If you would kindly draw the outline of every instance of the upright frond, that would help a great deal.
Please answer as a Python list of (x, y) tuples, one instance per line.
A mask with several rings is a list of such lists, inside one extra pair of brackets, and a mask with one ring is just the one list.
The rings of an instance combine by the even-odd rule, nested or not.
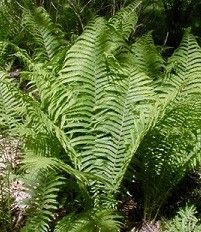
[(136, 12), (136, 8), (140, 5), (139, 1), (136, 2), (126, 7), (121, 10), (110, 19), (107, 24), (108, 29), (107, 30), (107, 37), (109, 34), (107, 45), (106, 53), (111, 54), (115, 54), (115, 53), (119, 52), (119, 48), (127, 46), (126, 45), (126, 41), (134, 30), (138, 20), (138, 17)]
[(132, 46), (131, 48), (133, 61), (134, 63), (141, 71), (146, 73), (146, 74), (154, 79), (159, 79), (162, 74), (163, 67), (164, 65), (164, 61), (161, 55), (157, 49), (154, 43), (151, 33), (146, 34), (148, 35), (143, 36), (136, 41)]
[(121, 10), (114, 16), (109, 20), (109, 25), (113, 27), (120, 36), (124, 39), (128, 39), (137, 22), (138, 17), (137, 16), (136, 10), (139, 6), (141, 3), (141, 1), (135, 1), (135, 2), (129, 5)]
[(24, 11), (23, 18), (22, 22), (33, 37), (35, 44), (37, 45), (36, 50), (35, 56), (36, 60), (43, 61), (47, 61), (52, 59), (57, 53), (61, 48), (64, 43), (62, 41), (61, 31), (55, 26), (51, 19), (49, 15), (45, 10), (44, 8), (40, 7), (33, 10), (34, 11), (26, 10)]
[(104, 94), (104, 89), (107, 84), (107, 70), (104, 61), (104, 50), (105, 38), (104, 34), (106, 26), (105, 27), (105, 22), (102, 18), (98, 18), (88, 26), (83, 34), (73, 46), (69, 50), (66, 57), (65, 64), (60, 74), (60, 81), (68, 87), (77, 91), (77, 98), (75, 106), (71, 110), (68, 116), (69, 118), (66, 128), (67, 134), (71, 135), (71, 140), (72, 146), (79, 150), (82, 158), (80, 169), (86, 169), (84, 162), (84, 157), (90, 156), (93, 157), (92, 150), (95, 140), (95, 133), (93, 133), (93, 128), (96, 122), (94, 115), (96, 114), (96, 107), (102, 103), (101, 99)]
[(96, 159), (97, 169), (102, 169), (101, 171), (110, 182), (115, 193), (120, 185), (122, 179), (133, 156), (147, 130), (151, 127), (154, 120), (155, 114), (154, 110), (156, 110), (155, 106), (155, 98), (154, 93), (150, 79), (144, 74), (135, 69), (128, 70), (124, 70), (126, 76), (120, 81), (111, 84), (106, 90), (107, 94), (103, 100), (104, 104), (102, 106), (103, 113), (99, 115), (102, 117), (102, 122), (97, 126), (97, 130), (102, 131), (102, 132), (97, 139), (97, 143), (95, 149), (95, 153), (99, 156), (97, 160)]
[(186, 30), (184, 37), (180, 46), (169, 60), (169, 63), (167, 67), (167, 73), (166, 78), (163, 85), (162, 91), (165, 92), (166, 99), (169, 94), (168, 101), (174, 100), (172, 101), (181, 101), (185, 102), (185, 100), (193, 95), (199, 95), (201, 92), (201, 50), (194, 36), (187, 31)]

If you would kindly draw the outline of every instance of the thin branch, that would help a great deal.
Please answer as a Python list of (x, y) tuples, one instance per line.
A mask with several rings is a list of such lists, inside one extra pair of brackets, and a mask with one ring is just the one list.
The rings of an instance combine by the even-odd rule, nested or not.
[(116, 7), (116, 0), (113, 0), (112, 13), (113, 17), (115, 15)]
[(84, 30), (84, 26), (82, 22), (82, 19), (80, 13), (82, 13), (78, 11), (78, 10), (71, 0), (68, 0), (69, 5), (73, 8), (74, 12), (78, 19), (82, 29), (82, 32)]
[(85, 8), (94, 0), (89, 0), (83, 7), (80, 12), (81, 14), (85, 9)]
[(169, 34), (169, 32), (167, 32), (166, 35), (163, 45), (164, 47), (166, 45), (168, 40)]

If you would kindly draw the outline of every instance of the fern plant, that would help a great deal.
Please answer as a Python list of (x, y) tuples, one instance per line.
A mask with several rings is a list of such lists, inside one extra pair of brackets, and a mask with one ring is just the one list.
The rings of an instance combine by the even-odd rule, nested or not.
[(201, 141), (200, 140), (200, 108), (201, 104), (200, 97), (200, 76), (201, 78), (200, 68), (201, 50), (193, 36), (186, 32), (179, 48), (170, 59), (167, 67), (167, 71), (165, 79), (156, 89), (159, 93), (159, 97), (164, 103), (165, 109), (163, 115), (154, 128), (146, 136), (139, 148), (136, 163), (139, 173), (139, 177), (142, 181), (145, 195), (144, 215), (145, 219), (150, 220), (156, 218), (162, 206), (173, 189), (185, 175), (188, 171), (196, 167), (200, 162)]
[[(74, 148), (79, 149), (80, 159), (79, 170), (94, 172), (110, 181), (113, 186), (105, 186), (107, 192), (116, 192), (135, 149), (152, 121), (152, 115), (148, 117), (148, 113), (152, 114), (154, 97), (154, 92), (151, 86), (151, 80), (144, 74), (139, 72), (132, 67), (126, 68), (115, 73), (115, 78), (112, 77), (112, 72), (108, 75), (105, 62), (104, 51), (104, 39), (107, 38), (104, 32), (106, 27), (103, 19), (97, 19), (96, 22), (89, 26), (77, 42), (68, 52), (64, 66), (60, 73), (60, 77), (63, 84), (75, 89), (78, 93), (77, 99), (78, 105), (71, 113), (72, 122), (71, 119), (67, 125), (68, 133), (73, 135), (71, 141)], [(122, 75), (124, 72), (124, 76), (120, 82), (118, 76)], [(136, 138), (136, 131), (140, 131)], [(80, 86), (82, 86), (81, 92), (79, 93)], [(78, 131), (83, 133), (79, 136)], [(109, 78), (114, 79), (110, 82)]]
[[(61, 177), (65, 176), (65, 180), (71, 177), (79, 186), (81, 195), (85, 199), (81, 209), (70, 212), (56, 225), (55, 231), (116, 231), (120, 228), (119, 218), (116, 213), (117, 205), (117, 197), (122, 181), (134, 156), (134, 167), (137, 172), (136, 177), (142, 181), (144, 192), (144, 218), (149, 221), (155, 220), (161, 208), (172, 190), (184, 176), (187, 171), (195, 167), (200, 161), (200, 99), (201, 51), (194, 37), (186, 32), (180, 47), (170, 59), (164, 73), (164, 61), (155, 47), (149, 34), (140, 39), (129, 48), (127, 41), (135, 26), (137, 21), (136, 9), (139, 5), (137, 1), (124, 9), (108, 21), (98, 16), (89, 23), (80, 37), (70, 46), (63, 41), (63, 36), (58, 35), (57, 28), (45, 10), (40, 7), (30, 11), (26, 9), (23, 16), (23, 24), (33, 37), (34, 51), (33, 55), (12, 44), (15, 52), (14, 57), (24, 64), (25, 68), (20, 74), (29, 85), (31, 89), (24, 89), (9, 78), (4, 69), (0, 84), (0, 107), (1, 129), (23, 139), (23, 162), (22, 175), (26, 178), (26, 172), (35, 171), (36, 177), (30, 180), (41, 184), (30, 192), (32, 196), (29, 204), (31, 208), (27, 212), (27, 221), (22, 231), (35, 231), (44, 232), (49, 230), (57, 212), (59, 204), (58, 196), (61, 184)], [(0, 60), (4, 59), (6, 53), (2, 45), (2, 56)], [(128, 25), (123, 24), (129, 20)]]
[[(108, 60), (112, 57), (108, 48), (112, 43), (111, 39), (114, 34), (118, 35), (122, 28), (114, 23), (123, 18), (113, 18), (109, 24), (116, 32), (108, 33), (108, 24), (103, 18), (97, 18), (91, 22), (77, 41), (68, 51), (63, 66), (60, 71), (47, 67), (42, 57), (39, 64), (34, 63), (32, 69), (26, 73), (34, 89), (29, 96), (16, 88), (13, 84), (5, 79), (1, 82), (3, 88), (7, 88), (13, 101), (22, 105), (20, 123), (16, 123), (16, 130), (25, 140), (25, 155), (24, 162), (26, 168), (40, 170), (59, 169), (75, 176), (81, 185), (88, 185), (89, 193), (92, 200), (92, 205), (88, 215), (92, 215), (95, 210), (95, 215), (99, 218), (108, 213), (103, 207), (116, 208), (116, 202), (115, 197), (131, 159), (142, 139), (154, 122), (155, 114), (155, 95), (151, 80), (148, 76), (131, 66), (123, 67), (118, 70), (108, 64)], [(40, 225), (37, 230), (46, 231), (48, 227), (46, 216), (43, 216), (41, 224), (33, 222), (35, 217), (29, 221), (25, 228)], [(115, 227), (115, 216), (111, 216), (106, 221), (117, 231), (118, 223)], [(47, 37), (43, 42), (54, 43), (50, 34), (50, 32), (42, 34)], [(110, 229), (101, 220), (97, 226), (103, 231)], [(133, 29), (129, 24), (129, 29), (125, 30), (123, 38)], [(50, 60), (55, 57), (55, 53), (48, 52)], [(120, 66), (114, 56), (115, 65)], [(125, 10), (134, 12), (131, 7)], [(97, 219), (90, 216), (92, 222)], [(96, 211), (101, 206), (103, 211)], [(11, 112), (17, 112), (13, 108)], [(136, 21), (136, 16), (132, 19)]]

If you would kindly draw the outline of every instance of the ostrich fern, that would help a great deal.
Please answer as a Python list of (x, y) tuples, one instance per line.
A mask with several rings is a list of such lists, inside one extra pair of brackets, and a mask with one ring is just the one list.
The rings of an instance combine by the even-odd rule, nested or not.
[[(37, 190), (41, 192), (38, 205), (35, 209), (33, 218), (28, 217), (27, 223), (22, 231), (49, 231), (49, 221), (53, 218), (57, 203), (57, 196), (61, 182), (59, 176), (72, 177), (76, 180), (83, 198), (87, 196), (90, 201), (90, 205), (83, 205), (82, 212), (71, 212), (62, 219), (56, 226), (55, 231), (87, 231), (118, 231), (120, 224), (116, 215), (117, 202), (116, 197), (129, 165), (134, 156), (134, 164), (143, 183), (145, 199), (145, 219), (150, 220), (154, 219), (165, 201), (172, 190), (184, 176), (187, 170), (194, 168), (200, 161), (200, 96), (201, 54), (200, 49), (194, 37), (187, 32), (180, 47), (169, 60), (165, 73), (161, 73), (165, 63), (154, 45), (147, 46), (151, 40), (150, 33), (130, 47), (126, 42), (137, 21), (137, 17), (134, 11), (138, 5), (132, 4), (108, 21), (98, 16), (88, 24), (83, 33), (69, 48), (55, 32), (55, 27), (48, 15), (42, 8), (37, 8), (35, 12), (24, 12), (24, 23), (29, 31), (33, 35), (37, 49), (32, 57), (26, 51), (16, 47), (14, 56), (25, 64), (27, 70), (21, 73), (32, 89), (28, 93), (20, 88), (4, 74), (0, 83), (0, 107), (1, 129), (22, 137), (24, 142), (23, 170), (29, 171), (34, 170), (39, 181), (47, 178), (43, 188)], [(123, 25), (128, 18), (130, 24)], [(2, 55), (6, 54), (2, 48)], [(53, 179), (49, 176), (55, 174)], [(37, 191), (33, 195), (37, 197)], [(147, 47), (149, 52), (147, 57)]]
[(132, 54), (131, 59), (132, 62), (143, 72), (154, 79), (154, 80), (158, 78), (160, 79), (162, 75), (162, 73), (165, 63), (162, 57), (154, 43), (151, 33), (148, 33), (137, 40), (131, 47)]
[[(111, 207), (129, 162), (141, 139), (153, 121), (149, 114), (152, 110), (155, 99), (151, 81), (147, 76), (131, 67), (116, 73), (114, 79), (108, 68), (106, 60), (109, 54), (108, 47), (111, 41), (112, 34), (108, 34), (108, 26), (105, 20), (101, 18), (97, 18), (91, 22), (77, 41), (68, 51), (62, 68), (58, 73), (57, 69), (48, 67), (41, 57), (39, 64), (35, 61), (30, 70), (25, 73), (34, 89), (29, 96), (16, 88), (10, 81), (2, 80), (2, 85), (12, 94), (11, 99), (23, 105), (20, 119), (15, 128), (24, 139), (24, 167), (29, 170), (53, 169), (71, 174), (83, 185), (89, 185), (89, 191), (94, 202), (94, 206), (98, 207), (103, 203)], [(42, 34), (48, 38), (43, 40), (45, 48), (50, 48), (49, 43), (54, 45), (50, 32)], [(45, 215), (41, 220), (41, 226), (37, 229), (47, 231), (47, 219)], [(17, 56), (30, 63), (31, 59), (19, 49)], [(34, 227), (33, 219), (27, 222), (25, 229)], [(118, 76), (122, 71), (126, 71), (123, 80), (118, 81)], [(52, 52), (47, 52), (49, 60), (55, 57), (56, 53)], [(115, 216), (110, 218), (115, 224)]]
[(145, 195), (145, 219), (150, 220), (156, 218), (160, 209), (174, 188), (185, 175), (188, 171), (193, 169), (200, 163), (201, 147), (201, 132), (200, 127), (201, 123), (200, 119), (201, 105), (201, 64), (201, 50), (193, 36), (186, 32), (181, 45), (170, 59), (167, 68), (167, 74), (162, 84), (155, 89), (159, 92), (159, 97), (162, 101), (164, 110), (163, 115), (156, 125), (145, 137), (137, 153), (139, 165), (139, 174), (142, 181)]
[[(113, 79), (111, 72), (108, 76), (105, 62), (104, 51), (104, 40), (107, 39), (105, 32), (105, 24), (103, 19), (99, 18), (87, 28), (75, 45), (68, 51), (64, 67), (60, 73), (61, 82), (68, 87), (75, 89), (78, 93), (77, 100), (77, 104), (71, 112), (71, 119), (67, 124), (68, 133), (72, 135), (71, 142), (74, 148), (79, 151), (80, 166), (79, 169), (86, 172), (92, 172), (104, 177), (112, 184), (108, 186), (106, 184), (101, 191), (106, 191), (107, 195), (111, 192), (116, 193), (126, 169), (133, 154), (149, 124), (152, 120), (152, 113), (154, 102), (154, 92), (151, 86), (151, 80), (144, 74), (139, 72), (133, 68), (123, 70), (125, 74), (122, 80), (116, 82), (116, 75)], [(117, 77), (122, 72), (118, 72)]]

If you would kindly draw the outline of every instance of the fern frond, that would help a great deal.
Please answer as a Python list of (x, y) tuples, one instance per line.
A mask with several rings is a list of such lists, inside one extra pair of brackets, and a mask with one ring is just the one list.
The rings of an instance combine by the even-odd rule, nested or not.
[(45, 133), (56, 136), (56, 137), (60, 143), (64, 150), (69, 156), (71, 160), (71, 161), (75, 166), (79, 165), (78, 156), (73, 147), (68, 136), (65, 133), (63, 129), (54, 124), (47, 114), (44, 113), (41, 109), (38, 103), (29, 100), (28, 104), (26, 105), (27, 119), (27, 124), (25, 124), (25, 128), (23, 129), (21, 130), (23, 134), (23, 130), (26, 132), (26, 127), (29, 128), (32, 135), (42, 134)]
[[(98, 18), (90, 24), (75, 44), (71, 47), (67, 53), (65, 64), (60, 74), (60, 79), (63, 84), (78, 92), (76, 102), (69, 115), (69, 120), (66, 126), (67, 134), (72, 136), (71, 142), (73, 147), (78, 150), (81, 148), (81, 152), (84, 161), (84, 156), (92, 156), (92, 149), (94, 144), (95, 138), (92, 128), (95, 122), (94, 115), (96, 112), (96, 108), (101, 102), (101, 98), (104, 93), (104, 89), (107, 84), (107, 72), (104, 60), (104, 47), (103, 49), (105, 38), (103, 37), (106, 27), (105, 22), (102, 18)], [(81, 169), (85, 169), (84, 162), (80, 167)]]
[(0, 69), (6, 70), (9, 71), (9, 66), (8, 64), (13, 62), (16, 58), (16, 57), (18, 58), (20, 62), (22, 62), (25, 66), (26, 67), (31, 70), (34, 66), (34, 63), (30, 56), (28, 54), (26, 50), (19, 47), (15, 44), (11, 42), (7, 41), (6, 42), (2, 41), (0, 41)]
[(57, 53), (61, 48), (63, 44), (62, 39), (61, 32), (56, 27), (53, 23), (49, 15), (45, 10), (44, 8), (40, 7), (35, 9), (34, 10), (34, 11), (25, 10), (22, 21), (23, 23), (31, 34), (32, 35), (35, 42), (38, 46), (36, 49), (37, 53), (35, 53), (35, 59), (39, 61), (47, 61), (52, 59)]
[(181, 232), (179, 231), (186, 232), (199, 232), (201, 229), (201, 227), (200, 220), (196, 218), (195, 214), (197, 213), (196, 208), (193, 206), (187, 206), (184, 208), (179, 210), (176, 216), (171, 220), (165, 223), (163, 231), (166, 232)]
[(112, 232), (119, 231), (120, 225), (121, 225), (117, 220), (121, 219), (120, 218), (119, 216), (114, 214), (114, 212), (110, 210), (100, 209), (95, 209), (97, 210), (92, 210), (90, 211), (77, 216), (73, 215), (74, 214), (68, 215), (61, 220), (56, 227), (55, 232), (63, 232), (67, 231), (72, 232), (82, 232), (80, 231), (87, 232), (92, 232), (96, 230), (103, 232), (111, 231)]
[(36, 172), (40, 171), (57, 170), (61, 172), (62, 171), (73, 176), (82, 183), (86, 185), (88, 180), (86, 177), (90, 177), (89, 176), (85, 175), (77, 170), (72, 168), (71, 166), (56, 158), (50, 157), (41, 156), (34, 154), (26, 154), (22, 163), (23, 165), (23, 169), (28, 171), (32, 171), (35, 170)]
[[(70, 156), (70, 161), (75, 167), (79, 166), (78, 157), (75, 150), (70, 144), (71, 143), (68, 137), (65, 133), (62, 127), (57, 126), (48, 116), (41, 108), (37, 101), (26, 95), (17, 90), (12, 84), (8, 82), (6, 86), (11, 90), (12, 96), (15, 100), (19, 99), (16, 104), (21, 103), (23, 105), (24, 113), (26, 112), (26, 121), (23, 119), (24, 124), (19, 124), (16, 130), (24, 138), (25, 146), (26, 155), (24, 160), (25, 168), (27, 167), (38, 169), (55, 169), (61, 170), (76, 177), (82, 183), (87, 183), (88, 179), (98, 179), (91, 174), (87, 174), (83, 175), (78, 171), (74, 169), (69, 165), (60, 160), (53, 157), (45, 157), (48, 156), (52, 156), (56, 152), (61, 152), (63, 147), (64, 152)], [(11, 106), (13, 111), (16, 113), (16, 110), (12, 104)], [(34, 153), (34, 157), (28, 155), (29, 153), (32, 154)], [(41, 140), (38, 144), (38, 137)], [(55, 149), (58, 143), (58, 150)], [(101, 182), (104, 179), (98, 178)], [(51, 143), (55, 140), (55, 144)], [(31, 140), (31, 145), (29, 141), (29, 140)], [(59, 156), (56, 153), (55, 156)], [(73, 153), (73, 156), (69, 155)], [(37, 146), (37, 149), (34, 147)], [(7, 114), (10, 115), (10, 113)]]
[[(11, 94), (14, 100), (18, 105), (22, 104), (23, 108), (22, 107), (24, 115), (25, 113), (25, 117), (23, 120), (23, 124), (19, 125), (17, 129), (18, 133), (20, 133), (25, 139), (25, 140), (29, 138), (30, 140), (30, 136), (31, 136), (33, 140), (35, 136), (37, 138), (39, 134), (42, 136), (45, 134), (50, 136), (51, 138), (53, 134), (57, 139), (63, 148), (66, 153), (70, 155), (71, 159), (71, 161), (75, 166), (78, 165), (78, 157), (75, 152), (74, 149), (70, 143), (69, 137), (65, 134), (64, 130), (54, 123), (50, 118), (43, 110), (40, 105), (39, 102), (27, 95), (22, 92), (18, 89), (11, 83), (8, 80), (6, 83), (6, 94)], [(46, 146), (47, 144), (45, 142), (44, 147), (44, 151), (41, 150), (42, 154), (46, 154), (45, 150), (47, 150)], [(17, 109), (13, 108), (10, 110), (14, 110), (14, 111), (16, 115), (16, 110)]]
[(156, 79), (160, 78), (162, 74), (162, 70), (164, 66), (164, 61), (161, 55), (157, 49), (154, 43), (151, 33), (146, 34), (148, 35), (143, 36), (134, 43), (131, 48), (133, 60), (132, 62), (138, 67), (140, 71), (145, 72), (146, 74), (154, 79)]
[(109, 20), (109, 25), (113, 27), (120, 36), (125, 40), (129, 37), (137, 22), (138, 17), (137, 16), (136, 10), (142, 2), (143, 1), (135, 1), (135, 2), (129, 5), (121, 10), (114, 16)]
[(22, 117), (24, 113), (23, 101), (15, 98), (16, 89), (12, 88), (12, 86), (9, 81), (5, 80), (1, 80), (5, 78), (1, 76), (0, 87), (0, 123), (1, 131), (3, 130), (4, 132), (9, 133), (17, 133), (16, 127), (17, 128), (20, 124), (21, 121), (22, 123)]
[[(101, 130), (105, 133), (105, 137), (100, 136), (99, 141), (99, 145), (97, 145), (97, 152), (100, 157), (105, 157), (104, 152), (109, 162), (104, 162), (103, 168), (103, 172), (110, 181), (114, 189), (118, 189), (125, 172), (132, 157), (140, 142), (147, 130), (146, 128), (149, 124), (151, 122), (154, 99), (154, 93), (151, 86), (151, 82), (147, 76), (135, 70), (129, 70), (126, 78), (119, 83), (112, 85), (107, 89), (108, 93), (105, 99), (103, 97), (103, 102), (107, 102), (102, 109), (108, 112), (104, 115), (104, 125), (100, 124), (97, 128), (101, 127)], [(101, 161), (97, 160), (97, 166), (101, 164)]]
[(45, 112), (47, 113), (50, 118), (55, 124), (56, 125), (61, 128), (65, 128), (68, 123), (69, 116), (68, 115), (69, 113), (75, 105), (76, 101), (76, 97), (77, 93), (72, 89), (67, 89), (65, 85), (63, 85), (59, 79), (57, 77), (55, 70), (49, 70), (43, 66), (39, 65), (35, 65), (33, 72), (29, 73), (29, 76), (31, 80), (31, 84), (35, 86), (38, 92), (40, 99), (41, 105), (41, 109)]
[(26, 225), (22, 228), (21, 232), (28, 232), (33, 231), (44, 232), (49, 231), (50, 221), (54, 219), (54, 215), (58, 206), (57, 198), (58, 194), (60, 188), (63, 183), (61, 179), (59, 177), (52, 173), (48, 172), (37, 172), (37, 176), (35, 172), (35, 178), (34, 180), (32, 175), (31, 180), (31, 181), (28, 185), (28, 179), (26, 182), (29, 188), (30, 196), (31, 194), (31, 199), (29, 203), (30, 211), (31, 209), (30, 216), (27, 220)]
[[(167, 67), (167, 72), (166, 79), (164, 82), (162, 90), (165, 94), (165, 96), (169, 102), (173, 100), (175, 102), (180, 101), (184, 101), (191, 96), (198, 95), (200, 94), (201, 80), (201, 64), (200, 66), (201, 58), (201, 50), (194, 36), (189, 33), (189, 31), (186, 31), (184, 37), (180, 46), (169, 60), (169, 63)], [(160, 96), (164, 97), (163, 95)]]
[(118, 53), (120, 48), (126, 46), (126, 42), (134, 29), (137, 23), (138, 17), (136, 11), (136, 7), (137, 9), (140, 4), (141, 3), (138, 1), (126, 7), (121, 10), (108, 21), (107, 26), (107, 30), (106, 35), (108, 38), (108, 40), (105, 52), (110, 55), (111, 54), (115, 55), (114, 54)]
[(163, 119), (159, 121), (152, 131), (150, 131), (141, 144), (137, 154), (139, 165), (136, 166), (139, 173), (138, 177), (142, 182), (145, 194), (145, 217), (147, 220), (151, 220), (156, 217), (159, 211), (167, 198), (178, 183), (179, 183), (189, 170), (196, 168), (200, 163), (201, 152), (200, 127), (200, 113), (201, 108), (200, 99), (195, 99), (200, 101), (197, 103), (187, 102), (190, 104), (180, 104), (182, 105), (175, 104), (176, 108), (169, 111), (164, 115)]

